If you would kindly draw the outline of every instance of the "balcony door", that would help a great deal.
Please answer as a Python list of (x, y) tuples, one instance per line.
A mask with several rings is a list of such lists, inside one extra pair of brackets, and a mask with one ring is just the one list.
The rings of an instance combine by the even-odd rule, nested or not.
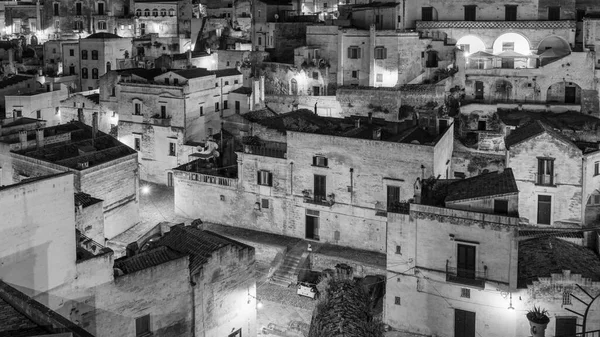
[(463, 244), (458, 244), (457, 259), (457, 276), (460, 278), (475, 279), (476, 262), (476, 246)]
[(576, 103), (576, 87), (571, 86), (567, 86), (566, 88), (565, 86), (565, 103), (569, 104), (573, 104)]
[(475, 330), (475, 326), (476, 322), (475, 320), (476, 316), (475, 312), (465, 311), (466, 310), (455, 309), (455, 328), (454, 337), (476, 337)]
[(317, 201), (321, 201), (326, 200), (326, 176), (320, 175), (314, 175), (314, 200)]
[(550, 225), (551, 221), (551, 196), (547, 195), (538, 195), (538, 204), (537, 223), (539, 224)]
[(319, 217), (320, 213), (319, 211), (311, 210), (307, 209), (305, 219), (305, 239), (319, 240)]

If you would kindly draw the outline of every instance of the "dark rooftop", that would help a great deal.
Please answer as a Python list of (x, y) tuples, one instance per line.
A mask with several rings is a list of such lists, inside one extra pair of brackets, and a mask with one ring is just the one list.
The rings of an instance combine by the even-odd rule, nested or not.
[(2, 127), (5, 128), (22, 125), (35, 123), (39, 122), (39, 120), (27, 117), (21, 117), (14, 120), (13, 119), (9, 119), (3, 120), (7, 123), (6, 124), (2, 124)]
[(116, 34), (104, 32), (100, 32), (98, 33), (94, 33), (85, 38), (88, 39), (111, 39), (122, 38)]
[[(49, 162), (74, 169), (85, 169), (79, 167), (79, 164), (87, 162), (89, 167), (112, 161), (138, 152), (123, 144), (113, 137), (102, 132), (98, 131), (98, 136), (92, 140), (92, 128), (82, 123), (75, 121), (69, 123), (44, 128), (44, 137), (46, 138), (66, 133), (70, 133), (70, 141), (51, 144), (45, 146), (41, 148), (33, 148), (17, 151), (15, 153), (40, 160)], [(92, 152), (87, 150), (92, 148)]]
[(26, 316), (22, 314), (4, 300), (0, 298), (0, 336), (24, 337), (48, 334), (52, 332), (33, 322)]
[(505, 141), (506, 148), (509, 148), (517, 144), (527, 140), (541, 134), (545, 132), (556, 138), (563, 140), (563, 141), (572, 145), (577, 146), (573, 141), (559, 132), (554, 130), (554, 129), (545, 123), (539, 120), (533, 120), (511, 132), (506, 138)]
[(133, 74), (137, 76), (141, 77), (147, 80), (153, 80), (156, 76), (160, 75), (165, 72), (158, 68), (147, 69), (141, 68), (130, 68), (128, 69), (123, 69), (117, 70), (117, 73), (123, 76), (125, 76)]
[(189, 79), (208, 76), (213, 74), (205, 68), (189, 68), (191, 69), (175, 70), (171, 70), (175, 73), (185, 78)]
[(114, 267), (120, 269), (125, 274), (129, 274), (165, 263), (186, 256), (165, 246), (160, 246), (139, 253), (133, 256), (120, 258), (115, 260)]
[(241, 75), (241, 72), (235, 68), (229, 68), (225, 69), (221, 69), (212, 71), (216, 76), (217, 78), (220, 77), (230, 76)]
[(250, 111), (242, 116), (250, 122), (257, 122), (266, 119), (275, 117), (280, 115), (268, 107), (264, 107), (266, 108)]
[(513, 173), (511, 168), (505, 168), (502, 173), (497, 171), (483, 174), (465, 179), (456, 181), (448, 185), (448, 193), (445, 200), (445, 202), (500, 195), (518, 193), (518, 190)]
[(545, 237), (553, 236), (554, 237), (574, 239), (584, 239), (584, 233), (580, 231), (575, 231), (559, 230), (561, 231), (553, 230), (519, 230), (519, 237), (528, 237), (532, 238)]
[(356, 6), (352, 6), (352, 9), (358, 9), (377, 8), (392, 8), (396, 7), (400, 4), (399, 3), (391, 2), (371, 2), (373, 3), (354, 5)]
[(4, 80), (0, 81), (0, 89), (28, 80), (32, 79), (32, 77), (28, 76), (19, 75), (15, 75), (13, 76), (8, 78)]
[(79, 193), (75, 193), (74, 197), (75, 203), (76, 206), (80, 205), (84, 208), (95, 204), (103, 201), (103, 200), (95, 198), (88, 194), (83, 192), (77, 192)]
[(553, 237), (545, 237), (521, 241), (520, 240), (518, 249), (519, 253), (518, 260), (518, 288), (525, 288), (534, 281), (537, 281), (539, 277), (549, 277), (553, 274), (562, 274), (563, 270), (570, 270), (572, 274), (581, 274), (583, 278), (588, 278), (594, 281), (600, 281), (600, 258), (590, 249)]
[(28, 179), (21, 180), (20, 182), (9, 185), (0, 185), (0, 191), (2, 190), (6, 190), (11, 188), (15, 188), (21, 186), (31, 183), (63, 175), (73, 174), (70, 172), (62, 172), (60, 173), (42, 176), (28, 178)]
[(252, 89), (248, 87), (240, 87), (230, 92), (231, 93), (235, 93), (247, 95), (251, 95), (252, 93)]
[(91, 101), (97, 104), (99, 104), (99, 93), (95, 93), (95, 94), (86, 95), (85, 97)]

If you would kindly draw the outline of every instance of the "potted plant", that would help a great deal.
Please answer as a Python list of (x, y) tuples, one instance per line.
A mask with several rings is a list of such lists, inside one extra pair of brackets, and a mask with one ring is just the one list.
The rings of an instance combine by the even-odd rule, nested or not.
[(544, 337), (546, 328), (550, 320), (548, 311), (539, 307), (535, 306), (527, 312), (526, 316), (529, 321), (531, 329), (531, 335), (534, 337)]

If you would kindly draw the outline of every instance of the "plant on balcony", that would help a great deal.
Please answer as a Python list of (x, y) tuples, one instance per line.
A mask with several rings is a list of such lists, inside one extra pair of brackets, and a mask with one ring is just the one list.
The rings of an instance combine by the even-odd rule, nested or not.
[(302, 195), (303, 193), (304, 198), (310, 198), (311, 192), (313, 191), (306, 189), (302, 191)]
[(527, 312), (526, 316), (529, 321), (531, 329), (531, 335), (534, 337), (543, 337), (545, 334), (545, 330), (550, 320), (548, 310), (535, 306)]
[(335, 201), (335, 195), (336, 194), (332, 193), (328, 195), (327, 196), (327, 201), (330, 203), (334, 203)]

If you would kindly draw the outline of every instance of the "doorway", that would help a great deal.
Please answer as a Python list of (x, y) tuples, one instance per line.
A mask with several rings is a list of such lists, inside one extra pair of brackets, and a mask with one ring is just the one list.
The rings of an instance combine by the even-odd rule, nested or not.
[(576, 103), (576, 87), (570, 86), (566, 86), (565, 89), (565, 103), (572, 104)]
[(306, 221), (305, 238), (313, 240), (319, 240), (319, 218), (320, 212), (315, 210), (311, 210), (307, 209), (306, 212)]
[(455, 328), (454, 337), (475, 337), (475, 323), (476, 325), (475, 319), (476, 315), (475, 312), (471, 312), (459, 309), (455, 309)]
[(319, 96), (320, 94), (320, 87), (318, 86), (313, 86), (313, 95), (315, 96)]
[(484, 97), (484, 91), (483, 82), (479, 81), (476, 81), (475, 84), (475, 99), (483, 99)]
[(577, 321), (576, 317), (557, 317), (556, 320), (555, 336), (566, 337), (570, 336), (575, 337), (577, 334)]

